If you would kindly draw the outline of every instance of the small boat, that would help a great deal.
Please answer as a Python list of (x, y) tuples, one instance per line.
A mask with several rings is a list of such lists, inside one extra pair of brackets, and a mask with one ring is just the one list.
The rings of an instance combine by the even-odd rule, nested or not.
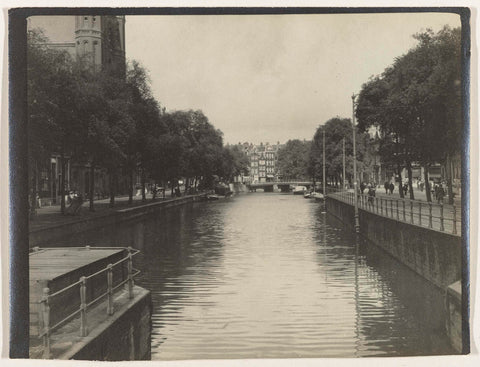
[(308, 189), (304, 186), (296, 186), (293, 190), (293, 194), (296, 195), (304, 195), (304, 194), (307, 190)]
[(324, 195), (321, 193), (317, 192), (313, 192), (310, 197), (314, 199), (316, 200), (314, 201), (323, 201), (324, 199)]

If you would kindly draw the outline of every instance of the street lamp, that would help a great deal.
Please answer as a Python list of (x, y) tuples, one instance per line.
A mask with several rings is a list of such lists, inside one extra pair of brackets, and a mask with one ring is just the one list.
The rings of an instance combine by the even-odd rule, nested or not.
[(353, 156), (354, 190), (354, 211), (355, 229), (355, 233), (359, 233), (360, 229), (359, 222), (358, 203), (357, 184), (357, 179), (356, 156), (356, 140), (355, 117), (355, 94), (352, 94), (352, 120), (353, 142)]

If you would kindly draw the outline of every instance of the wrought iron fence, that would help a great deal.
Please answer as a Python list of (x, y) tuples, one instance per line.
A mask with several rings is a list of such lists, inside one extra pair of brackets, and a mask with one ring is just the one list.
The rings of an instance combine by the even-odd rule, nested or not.
[[(374, 197), (366, 195), (357, 194), (358, 206), (359, 208), (376, 214), (403, 222), (420, 226), (444, 232), (448, 232), (454, 235), (460, 235), (461, 231), (461, 219), (456, 205), (449, 205), (439, 204), (417, 200), (385, 197)], [(353, 192), (344, 191), (330, 192), (329, 195), (349, 204), (353, 206), (355, 202), (355, 196)]]

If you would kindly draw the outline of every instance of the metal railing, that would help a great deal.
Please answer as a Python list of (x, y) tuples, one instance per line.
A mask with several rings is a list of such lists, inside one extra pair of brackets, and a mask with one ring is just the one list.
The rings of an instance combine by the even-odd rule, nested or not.
[[(460, 235), (461, 231), (461, 220), (456, 205), (447, 205), (415, 200), (385, 197), (370, 197), (367, 195), (357, 194), (359, 208), (376, 214), (403, 222), (429, 228), (443, 232), (448, 232), (454, 235)], [(355, 198), (354, 192), (340, 191), (333, 193), (329, 193), (329, 195), (353, 206)]]
[[(44, 288), (42, 298), (38, 303), (41, 305), (40, 310), (39, 320), (43, 320), (43, 330), (39, 333), (38, 337), (43, 339), (43, 358), (47, 359), (50, 358), (50, 337), (53, 332), (80, 314), (80, 336), (84, 337), (89, 334), (87, 316), (88, 309), (106, 297), (107, 299), (107, 305), (106, 309), (107, 315), (113, 315), (114, 312), (113, 299), (114, 294), (122, 285), (127, 284), (128, 294), (129, 299), (133, 298), (134, 277), (138, 275), (141, 271), (133, 268), (133, 256), (141, 251), (128, 247), (93, 247), (93, 249), (123, 249), (128, 251), (128, 255), (116, 262), (107, 265), (107, 267), (87, 276), (83, 276), (77, 281), (51, 294), (49, 288)], [(78, 309), (53, 325), (50, 325), (50, 305), (53, 298), (63, 294), (67, 291), (77, 286), (79, 287), (80, 297), (80, 304)], [(87, 301), (87, 281), (104, 273), (106, 274), (105, 280), (107, 285), (106, 291), (97, 296), (93, 300)], [(127, 277), (113, 286), (113, 271), (115, 267), (121, 266), (127, 262)], [(69, 249), (90, 249), (89, 245), (84, 247), (69, 247)], [(44, 248), (40, 249), (34, 247), (34, 252), (29, 254), (34, 254), (39, 251), (48, 250)]]

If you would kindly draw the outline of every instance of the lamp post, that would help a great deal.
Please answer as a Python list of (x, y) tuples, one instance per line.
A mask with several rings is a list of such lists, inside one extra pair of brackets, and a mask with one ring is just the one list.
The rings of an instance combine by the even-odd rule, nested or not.
[(326, 181), (325, 158), (325, 126), (324, 124), (323, 133), (323, 166), (322, 164), (323, 171), (322, 175), (323, 181), (323, 194), (325, 199), (326, 197)]
[(345, 170), (345, 138), (342, 139), (343, 145), (343, 149), (342, 164), (343, 170), (342, 175), (343, 173), (342, 180), (342, 184), (343, 186), (342, 191), (346, 190), (345, 179), (346, 175)]
[(354, 190), (354, 212), (355, 228), (355, 232), (359, 234), (360, 228), (359, 224), (358, 203), (357, 179), (356, 154), (356, 140), (355, 117), (355, 94), (352, 94), (352, 119), (353, 141), (353, 156)]

